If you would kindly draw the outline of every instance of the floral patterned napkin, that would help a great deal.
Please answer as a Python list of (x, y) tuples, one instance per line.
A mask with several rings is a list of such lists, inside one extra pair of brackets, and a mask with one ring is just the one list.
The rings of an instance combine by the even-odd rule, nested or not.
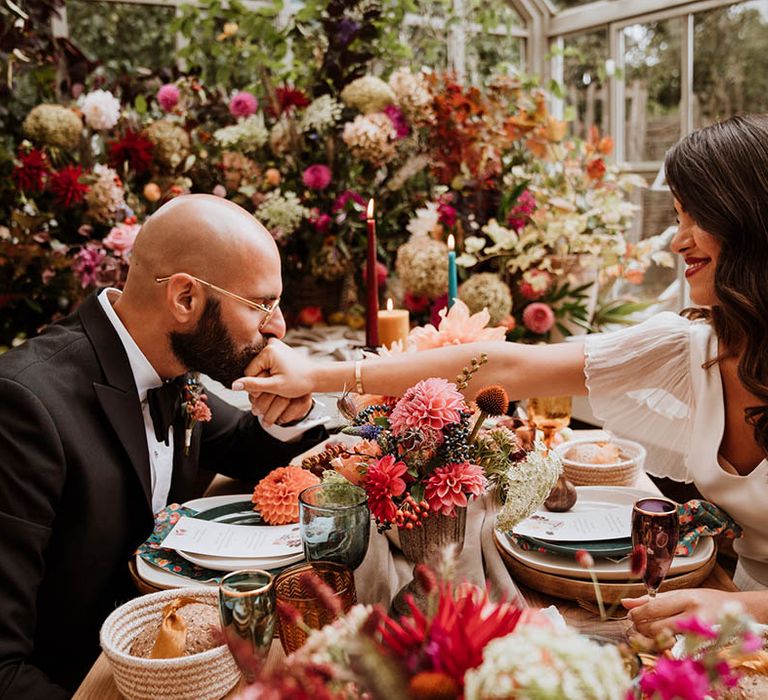
[(742, 534), (742, 529), (727, 512), (710, 502), (698, 499), (692, 499), (685, 503), (678, 505), (679, 529), (679, 541), (675, 552), (677, 556), (688, 556), (692, 554), (700, 538), (704, 536), (713, 536), (720, 535), (731, 538), (739, 538)]
[(198, 511), (174, 503), (155, 514), (155, 522), (153, 534), (136, 550), (136, 554), (149, 563), (168, 572), (188, 578), (195, 581), (208, 582), (219, 582), (224, 573), (202, 567), (185, 560), (174, 550), (161, 547), (160, 544), (176, 523), (183, 516), (191, 516), (196, 515)]

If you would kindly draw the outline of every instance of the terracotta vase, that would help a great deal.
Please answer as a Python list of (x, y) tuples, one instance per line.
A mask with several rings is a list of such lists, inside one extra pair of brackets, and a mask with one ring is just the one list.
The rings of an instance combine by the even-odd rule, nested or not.
[[(456, 508), (457, 513), (455, 517), (434, 513), (429, 515), (420, 527), (415, 527), (411, 530), (403, 529), (398, 531), (400, 548), (407, 560), (415, 565), (434, 561), (447, 545), (456, 545), (456, 555), (463, 549), (465, 537), (467, 508)], [(425, 595), (414, 578), (413, 579), (398, 592), (393, 600), (391, 607), (392, 612), (398, 615), (406, 614), (409, 610), (403, 597), (410, 592), (418, 605)]]

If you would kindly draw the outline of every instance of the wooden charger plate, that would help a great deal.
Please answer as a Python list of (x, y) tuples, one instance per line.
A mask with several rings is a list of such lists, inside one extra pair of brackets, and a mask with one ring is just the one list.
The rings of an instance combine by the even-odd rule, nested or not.
[[(542, 572), (531, 568), (510, 555), (499, 542), (494, 530), (494, 543), (505, 564), (515, 580), (532, 589), (551, 596), (578, 601), (596, 601), (595, 590), (591, 580), (575, 579)], [(667, 577), (660, 587), (660, 591), (672, 590), (695, 587), (707, 578), (715, 565), (717, 552), (716, 547), (710, 558), (700, 567), (694, 570), (680, 575)], [(642, 581), (630, 581), (628, 582), (603, 582), (599, 584), (603, 601), (608, 604), (618, 603), (621, 598), (642, 596), (647, 592)]]

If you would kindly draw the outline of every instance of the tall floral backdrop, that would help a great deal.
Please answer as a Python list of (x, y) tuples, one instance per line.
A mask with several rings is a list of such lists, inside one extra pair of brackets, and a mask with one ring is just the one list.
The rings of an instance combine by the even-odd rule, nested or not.
[[(7, 345), (67, 313), (94, 288), (124, 282), (134, 240), (143, 220), (167, 200), (187, 192), (204, 192), (234, 200), (252, 212), (274, 235), (282, 254), (287, 288), (306, 292), (286, 300), (298, 321), (325, 320), (362, 325), (365, 247), (364, 202), (375, 198), (379, 236), (377, 283), (411, 310), (414, 321), (428, 321), (447, 302), (447, 234), (453, 233), (458, 243), (462, 298), (473, 312), (488, 307), (493, 323), (504, 325), (512, 339), (540, 340), (579, 326), (590, 328), (601, 319), (587, 299), (599, 285), (573, 283), (566, 261), (594, 259), (595, 279), (604, 285), (617, 277), (639, 280), (652, 257), (664, 262), (653, 241), (631, 248), (624, 239), (634, 211), (626, 196), (637, 183), (608, 163), (611, 142), (594, 133), (586, 143), (569, 138), (566, 124), (549, 114), (547, 92), (533, 79), (511, 73), (491, 77), (483, 86), (461, 85), (452, 75), (408, 68), (408, 52), (395, 30), (407, 4), (316, 0), (285, 21), (277, 21), (281, 2), (267, 3), (257, 12), (215, 0), (183, 7), (172, 29), (191, 39), (178, 55), (186, 70), (173, 67), (148, 76), (139, 71), (113, 79), (73, 45), (52, 39), (47, 28), (59, 1), (48, 0), (27, 23), (25, 57), (3, 87), (10, 105), (2, 113), (0, 212), (0, 346)], [(613, 304), (613, 318), (635, 307), (623, 303)]]

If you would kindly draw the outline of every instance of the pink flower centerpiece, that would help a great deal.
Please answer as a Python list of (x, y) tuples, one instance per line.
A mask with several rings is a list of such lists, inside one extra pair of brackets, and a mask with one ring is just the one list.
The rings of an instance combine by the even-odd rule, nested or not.
[(370, 509), (381, 530), (389, 529), (393, 525), (406, 530), (421, 527), (431, 514), (456, 518), (459, 509), (465, 508), (471, 499), (485, 493), (487, 482), (483, 468), (472, 461), (474, 453), (469, 437), (473, 414), (456, 385), (442, 378), (428, 378), (411, 387), (398, 401), (386, 400), (365, 406), (358, 411), (345, 433), (362, 437), (363, 441), (334, 458), (330, 463), (337, 473), (327, 478), (343, 479), (360, 485), (366, 490)]

